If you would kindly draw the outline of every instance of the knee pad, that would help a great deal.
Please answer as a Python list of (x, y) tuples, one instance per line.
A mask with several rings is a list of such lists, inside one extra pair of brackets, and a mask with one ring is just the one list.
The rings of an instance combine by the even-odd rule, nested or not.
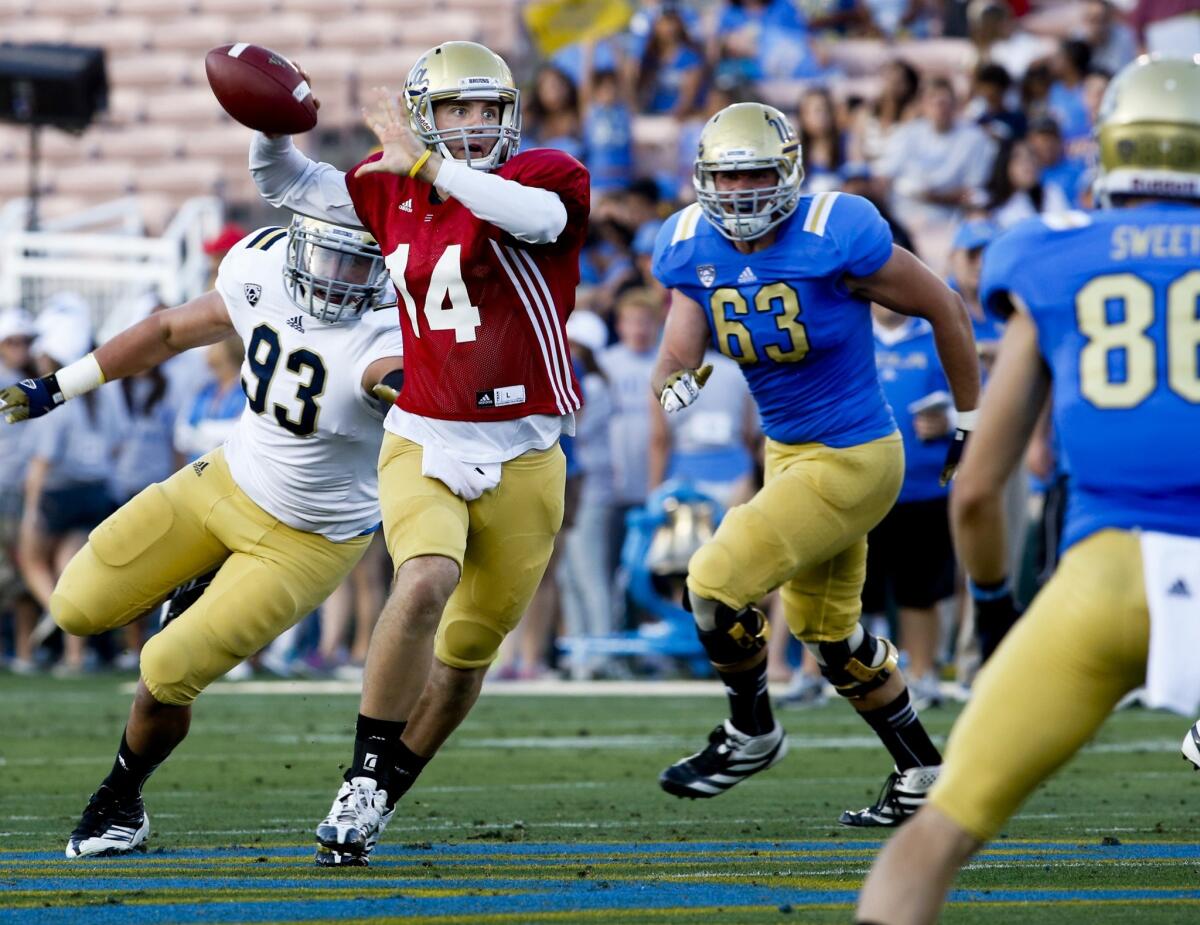
[(172, 623), (164, 630), (151, 637), (143, 647), (140, 659), (140, 675), (153, 697), (161, 703), (179, 706), (190, 705), (207, 686), (244, 659), (206, 634), (193, 634), (180, 632), (178, 623)]
[[(722, 603), (708, 600), (706, 604), (716, 606), (714, 630), (698, 629), (698, 635), (708, 657), (719, 672), (734, 672), (749, 669), (760, 663), (766, 656), (766, 649), (769, 638), (769, 621), (761, 610), (751, 604), (737, 611)], [(691, 591), (684, 597), (688, 608), (692, 611)]]
[(857, 646), (853, 645), (854, 636), (837, 642), (822, 642), (809, 647), (817, 657), (822, 675), (835, 687), (840, 695), (851, 700), (859, 699), (884, 685), (897, 668), (898, 656), (896, 648), (888, 639), (874, 636), (859, 625), (863, 637)]
[(88, 614), (57, 590), (51, 596), (49, 609), (52, 617), (57, 626), (67, 633), (76, 636), (85, 636), (92, 635), (98, 631)]
[(493, 661), (505, 636), (501, 631), (484, 623), (461, 618), (452, 618), (441, 625), (435, 640), (435, 654), (438, 660), (451, 667), (462, 669), (472, 669), (486, 667)]

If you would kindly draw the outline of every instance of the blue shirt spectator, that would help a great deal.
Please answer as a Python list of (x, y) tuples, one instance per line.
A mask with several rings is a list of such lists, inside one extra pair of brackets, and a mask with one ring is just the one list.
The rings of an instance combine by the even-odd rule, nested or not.
[(945, 496), (947, 489), (939, 485), (939, 478), (951, 437), (949, 410), (952, 404), (948, 383), (939, 363), (931, 325), (923, 319), (905, 317), (877, 307), (873, 310), (877, 368), (881, 384), (903, 439), (905, 456), (905, 476), (897, 503), (929, 500)]
[(633, 145), (633, 114), (628, 106), (620, 100), (617, 91), (617, 77), (614, 71), (598, 71), (593, 79), (592, 100), (587, 107), (583, 120), (583, 141), (585, 152), (585, 163), (590, 173), (593, 193), (604, 193), (624, 188), (633, 177), (634, 154)]
[(186, 461), (190, 462), (224, 444), (245, 408), (245, 395), (238, 380), (242, 354), (240, 342), (234, 337), (208, 348), (207, 359), (214, 379), (202, 387), (177, 421), (175, 432), (176, 449)]

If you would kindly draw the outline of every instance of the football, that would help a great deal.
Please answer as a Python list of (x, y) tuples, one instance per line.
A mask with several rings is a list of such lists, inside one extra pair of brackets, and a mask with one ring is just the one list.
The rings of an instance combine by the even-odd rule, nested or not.
[(314, 97), (306, 80), (288, 58), (261, 46), (244, 43), (221, 45), (208, 52), (205, 63), (208, 81), (217, 99), (228, 114), (247, 127), (270, 134), (297, 134), (311, 130), (317, 123), (317, 111)]

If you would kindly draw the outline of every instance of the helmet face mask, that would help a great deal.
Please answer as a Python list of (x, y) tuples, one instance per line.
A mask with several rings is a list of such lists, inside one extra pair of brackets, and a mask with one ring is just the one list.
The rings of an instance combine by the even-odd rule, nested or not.
[[(698, 202), (707, 218), (722, 235), (733, 241), (751, 241), (761, 237), (779, 225), (794, 212), (799, 202), (801, 182), (804, 174), (800, 160), (800, 147), (789, 121), (778, 109), (758, 103), (740, 103), (725, 108), (712, 117), (702, 131), (693, 177)], [(761, 187), (734, 189), (718, 189), (717, 177), (720, 173), (757, 171), (773, 169), (777, 178), (774, 184)]]
[(389, 277), (378, 245), (368, 233), (330, 224), (297, 215), (289, 228), (284, 272), (284, 286), (289, 298), (298, 308), (320, 321), (331, 324), (359, 318), (365, 311), (381, 307)]
[(1100, 170), (1094, 185), (1095, 198), (1102, 206), (1112, 206), (1114, 198), (1135, 197), (1200, 201), (1200, 59), (1157, 59), (1143, 56), (1122, 70), (1109, 84), (1098, 111), (1096, 135), (1100, 150)]
[[(493, 170), (515, 154), (519, 146), (521, 125), (520, 94), (514, 84), (510, 70), (501, 58), (483, 46), (473, 42), (447, 42), (432, 49), (420, 58), (410, 72), (405, 85), (405, 102), (414, 134), (445, 158), (456, 159), (474, 169)], [(496, 102), (500, 110), (498, 123), (439, 128), (434, 114), (437, 104), (454, 100), (465, 101), (478, 100)], [(448, 142), (457, 142), (465, 156), (457, 159), (448, 146)], [(472, 145), (487, 152), (475, 157), (471, 153)]]

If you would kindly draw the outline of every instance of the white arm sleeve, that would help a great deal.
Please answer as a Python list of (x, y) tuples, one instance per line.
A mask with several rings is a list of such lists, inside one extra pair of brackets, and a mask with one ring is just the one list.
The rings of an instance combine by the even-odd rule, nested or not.
[(331, 165), (312, 161), (295, 147), (290, 136), (272, 139), (255, 132), (250, 148), (249, 167), (251, 175), (263, 199), (276, 207), (285, 207), (301, 214), (342, 225), (362, 227), (363, 223), (356, 213), (347, 187), (345, 174)]
[(443, 160), (435, 180), (435, 186), (462, 203), (477, 217), (500, 228), (520, 241), (531, 244), (545, 244), (554, 242), (566, 227), (567, 218), (566, 208), (557, 194), (544, 188), (528, 186), (471, 168), (447, 158)]

